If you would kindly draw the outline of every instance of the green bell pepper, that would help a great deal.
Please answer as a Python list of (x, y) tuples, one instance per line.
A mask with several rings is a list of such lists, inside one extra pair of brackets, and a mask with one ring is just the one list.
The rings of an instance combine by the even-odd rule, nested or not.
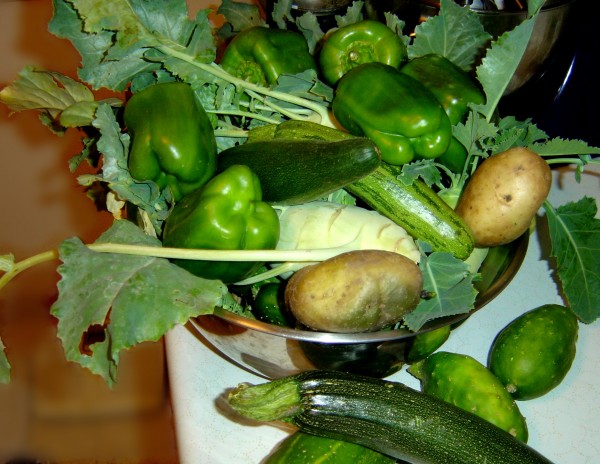
[(407, 48), (399, 36), (383, 23), (373, 20), (364, 20), (356, 23), (346, 25), (335, 30), (327, 35), (319, 54), (319, 67), (324, 78), (330, 85), (335, 85), (340, 78), (350, 70), (364, 63), (373, 62), (379, 62), (398, 68), (407, 58)]
[(446, 151), (452, 138), (452, 127), (449, 119), (443, 108), (431, 92), (416, 80), (389, 65), (374, 62), (361, 65), (349, 71), (338, 83), (332, 106), (333, 114), (340, 124), (352, 134), (369, 137), (381, 151), (382, 160), (390, 164), (399, 165), (407, 163), (416, 158), (437, 158)]
[(443, 56), (435, 54), (428, 54), (411, 60), (400, 68), (401, 72), (417, 80), (433, 93), (446, 111), (452, 125), (463, 122), (469, 110), (468, 103), (481, 104), (485, 103), (485, 95), (479, 84), (467, 73)]
[(292, 31), (256, 26), (244, 30), (237, 34), (226, 47), (220, 62), (221, 67), (231, 74), (252, 83), (264, 86), (276, 84), (280, 74), (297, 74), (309, 69), (317, 70), (316, 63), (308, 48), (306, 40), (302, 34)]
[(215, 174), (217, 147), (212, 125), (206, 113), (196, 98), (190, 86), (179, 82), (172, 82), (152, 85), (133, 95), (126, 104), (123, 121), (133, 138), (128, 160), (129, 172), (134, 179), (141, 181), (153, 181), (162, 189), (169, 189), (175, 202), (205, 183)]
[(436, 159), (437, 162), (445, 166), (453, 172), (456, 173), (462, 173), (463, 170), (468, 157), (468, 150), (460, 143), (456, 137), (452, 137), (448, 149), (441, 156)]
[[(222, 249), (227, 250), (250, 249), (274, 249), (279, 239), (279, 219), (274, 209), (262, 200), (262, 191), (258, 177), (247, 166), (233, 165), (215, 176), (202, 187), (190, 193), (177, 203), (166, 220), (162, 237), (164, 246), (193, 249)], [(248, 276), (264, 263), (258, 262), (217, 262), (179, 259), (172, 261), (199, 277), (222, 280), (225, 284), (236, 282)]]
[[(479, 104), (485, 104), (485, 95), (479, 83), (466, 72), (444, 57), (436, 54), (428, 54), (411, 60), (401, 68), (401, 72), (410, 76), (417, 80), (432, 92), (444, 108), (453, 126), (466, 119), (469, 110), (468, 103)], [(467, 150), (457, 139), (453, 137), (447, 151), (436, 160), (454, 172), (462, 172), (468, 155)]]

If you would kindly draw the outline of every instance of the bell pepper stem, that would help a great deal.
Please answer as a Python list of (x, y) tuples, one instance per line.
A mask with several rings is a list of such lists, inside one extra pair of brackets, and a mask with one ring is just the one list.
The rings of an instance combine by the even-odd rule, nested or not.
[[(174, 57), (201, 69), (216, 77), (224, 80), (238, 87), (257, 94), (269, 96), (275, 99), (307, 108), (318, 114), (323, 124), (330, 125), (327, 108), (321, 104), (283, 92), (274, 90), (245, 81), (228, 73), (215, 63), (203, 63), (198, 61), (193, 57), (184, 52), (179, 51), (166, 45), (162, 45), (159, 50), (167, 55)], [(296, 115), (292, 113), (285, 115), (295, 119), (301, 119)], [(278, 107), (278, 111), (282, 112), (282, 108)]]

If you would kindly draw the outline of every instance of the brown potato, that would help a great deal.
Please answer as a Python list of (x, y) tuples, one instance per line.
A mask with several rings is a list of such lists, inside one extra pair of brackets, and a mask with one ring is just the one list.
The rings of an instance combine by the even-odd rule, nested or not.
[(536, 153), (525, 148), (518, 147), (490, 157), (479, 166), (468, 183), (456, 207), (456, 211), (473, 231), (476, 247), (490, 247), (508, 243), (516, 239), (528, 229), (536, 213), (546, 198), (551, 187), (552, 178), (551, 171), (546, 161)]
[(359, 250), (344, 253), (317, 264), (306, 267), (296, 272), (290, 279), (286, 287), (285, 296), (286, 304), (298, 321), (311, 329), (330, 332), (347, 333), (373, 331), (398, 321), (418, 304), (423, 284), (422, 274), (417, 264), (405, 256), (390, 251), (374, 250)]

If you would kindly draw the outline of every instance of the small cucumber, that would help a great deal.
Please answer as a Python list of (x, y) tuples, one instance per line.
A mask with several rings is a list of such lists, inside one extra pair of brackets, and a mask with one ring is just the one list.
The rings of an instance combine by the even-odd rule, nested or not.
[(461, 218), (433, 190), (420, 180), (415, 180), (408, 185), (400, 180), (401, 169), (383, 162), (373, 172), (346, 186), (347, 191), (363, 201), (373, 209), (394, 221), (414, 237), (429, 243), (434, 251), (440, 251), (449, 252), (459, 259), (466, 259), (474, 249), (474, 239), (470, 230)]
[(395, 464), (395, 459), (360, 445), (348, 442), (305, 433), (298, 431), (288, 437), (278, 444), (272, 453), (265, 459), (264, 464)]
[(451, 325), (449, 324), (439, 328), (422, 333), (415, 336), (409, 346), (405, 358), (407, 363), (414, 363), (426, 358), (442, 346), (449, 337), (451, 332)]
[(549, 304), (541, 306), (523, 314), (507, 325), (496, 337), (489, 352), (488, 363), (489, 368), (500, 380), (513, 397), (518, 400), (528, 400), (542, 396), (560, 384), (570, 369), (576, 354), (576, 345), (578, 337), (578, 320), (572, 310), (560, 305)]
[(250, 167), (260, 179), (264, 201), (284, 205), (299, 204), (319, 199), (338, 189), (367, 175), (380, 165), (380, 154), (373, 142), (366, 138), (352, 138), (338, 141), (291, 139), (276, 139), (251, 142), (229, 148), (219, 153), (217, 161), (217, 171), (220, 172), (235, 164), (241, 164)]
[(526, 422), (515, 401), (505, 389), (503, 384), (482, 364), (468, 355), (439, 351), (424, 360), (412, 365), (408, 370), (411, 374), (420, 379), (422, 391), (481, 417), (524, 442), (528, 440), (528, 434)]
[(252, 307), (252, 311), (255, 317), (260, 320), (272, 324), (282, 326), (288, 326), (288, 318), (287, 311), (284, 311), (285, 306), (283, 292), (284, 292), (285, 284), (277, 282), (269, 282), (260, 286), (254, 298), (254, 303)]

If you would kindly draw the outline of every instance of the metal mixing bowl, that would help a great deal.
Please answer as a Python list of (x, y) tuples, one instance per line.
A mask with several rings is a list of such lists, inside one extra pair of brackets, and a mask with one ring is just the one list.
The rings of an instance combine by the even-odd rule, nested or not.
[[(543, 72), (552, 55), (558, 48), (571, 19), (570, 13), (576, 0), (546, 0), (536, 20), (530, 41), (515, 73), (505, 92), (508, 95), (521, 87), (535, 76)], [(406, 22), (405, 33), (412, 31), (420, 23), (439, 12), (440, 0), (367, 0), (366, 7), (368, 16), (375, 19), (384, 20), (384, 12), (391, 12)], [(524, 5), (525, 11), (483, 9), (471, 8), (478, 16), (485, 30), (495, 38), (507, 31), (511, 30), (526, 19), (526, 2), (520, 2)], [(462, 0), (457, 2), (464, 5), (467, 0)]]
[(242, 317), (224, 310), (217, 310), (214, 315), (197, 317), (191, 321), (192, 325), (213, 347), (235, 363), (263, 377), (276, 378), (312, 369), (336, 369), (378, 377), (387, 377), (400, 369), (405, 361), (405, 354), (414, 341), (416, 335), (446, 325), (456, 326), (466, 319), (469, 315), (485, 306), (501, 292), (518, 272), (527, 250), (529, 238), (527, 233), (513, 243), (491, 249), (480, 270), (482, 278), (477, 284), (479, 292), (474, 309), (470, 313), (434, 320), (427, 324), (419, 332), (411, 332), (404, 329), (352, 334), (343, 334), (309, 331), (282, 327)]

